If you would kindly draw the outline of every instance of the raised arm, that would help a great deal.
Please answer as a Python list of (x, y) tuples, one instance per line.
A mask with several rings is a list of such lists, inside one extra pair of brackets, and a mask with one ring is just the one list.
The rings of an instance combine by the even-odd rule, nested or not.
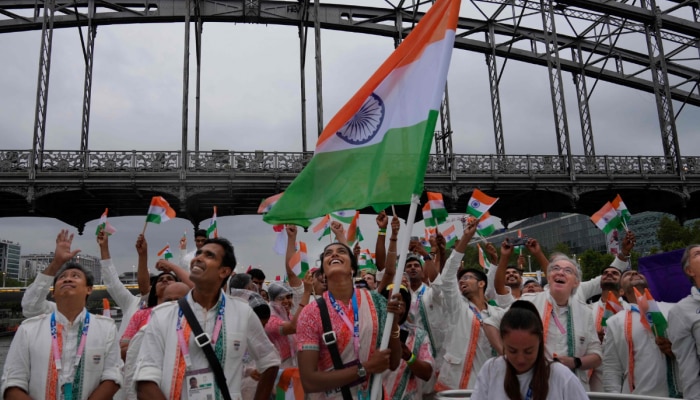
[[(288, 335), (295, 334), (297, 329), (297, 324), (299, 316), (303, 309), (303, 307), (307, 305), (309, 301), (313, 286), (313, 277), (311, 273), (307, 273), (303, 279), (303, 283), (304, 291), (300, 301), (299, 305), (296, 310), (290, 321), (284, 322), (281, 327), (281, 333), (284, 335)], [(302, 280), (297, 278), (301, 284)]]
[[(440, 254), (444, 255), (444, 245), (445, 241), (441, 234), (438, 232), (433, 240), (431, 237), (431, 251), (429, 259), (426, 259), (423, 267), (424, 273), (424, 281), (427, 283), (434, 281), (439, 274), (442, 268), (440, 264), (441, 261)], [(425, 250), (419, 242), (418, 245), (423, 252), (425, 252)], [(443, 251), (439, 251), (441, 242), (442, 244)]]
[(191, 288), (194, 287), (194, 283), (189, 279), (190, 274), (189, 269), (185, 270), (178, 265), (167, 260), (161, 259), (156, 262), (156, 270), (160, 271), (173, 273), (182, 283), (184, 283)]
[(525, 246), (529, 251), (532, 256), (536, 259), (536, 261), (540, 266), (542, 271), (546, 271), (549, 264), (549, 260), (542, 250), (537, 240), (533, 238), (529, 238), (526, 242)]
[(396, 273), (397, 245), (398, 235), (400, 228), (400, 221), (398, 217), (394, 216), (391, 222), (392, 229), (387, 254), (384, 274), (377, 288), (377, 292), (381, 293), (383, 289), (393, 282)]
[(58, 234), (56, 240), (56, 246), (54, 252), (54, 257), (48, 267), (38, 275), (35, 281), (28, 287), (23, 296), (21, 303), (23, 314), (27, 318), (53, 311), (56, 303), (48, 302), (47, 297), (55, 275), (63, 265), (77, 255), (80, 251), (79, 249), (71, 250), (72, 242), (74, 235), (64, 228)]
[(513, 247), (510, 243), (509, 239), (505, 238), (501, 245), (501, 253), (496, 274), (494, 280), (494, 287), (497, 294), (501, 295), (505, 295), (509, 293), (509, 291), (506, 287), (505, 282), (506, 271), (509, 261), (511, 255), (513, 251)]
[(337, 221), (333, 221), (330, 226), (331, 230), (335, 236), (338, 243), (344, 244), (349, 247), (345, 233), (344, 229), (343, 224)]
[(285, 257), (285, 269), (288, 279), (289, 284), (291, 288), (299, 287), (302, 283), (301, 279), (296, 275), (289, 264), (292, 258), (296, 252), (297, 227), (293, 225), (286, 225), (285, 229), (287, 236), (287, 245)]
[(148, 251), (147, 242), (143, 234), (139, 234), (135, 246), (138, 255), (137, 278), (139, 293), (143, 296), (149, 295), (150, 287), (150, 278), (148, 270)]
[(385, 241), (387, 228), (389, 221), (388, 217), (385, 211), (381, 211), (376, 217), (376, 221), (378, 229), (378, 233), (376, 242), (375, 247), (375, 254), (377, 270), (380, 271), (384, 270), (385, 266), (386, 256), (386, 246)]
[(116, 269), (112, 261), (109, 249), (108, 235), (102, 230), (97, 236), (96, 240), (100, 251), (101, 259), (102, 279), (106, 287), (109, 294), (114, 300), (117, 305), (123, 309), (127, 309), (131, 302), (134, 301), (135, 297), (124, 285), (119, 279)]

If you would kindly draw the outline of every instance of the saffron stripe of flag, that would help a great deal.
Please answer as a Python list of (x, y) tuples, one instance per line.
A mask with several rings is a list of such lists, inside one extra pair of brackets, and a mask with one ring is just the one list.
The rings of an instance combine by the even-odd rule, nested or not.
[(217, 219), (217, 206), (213, 206), (213, 215), (211, 219), (209, 227), (207, 229), (207, 237), (209, 238), (213, 237), (214, 238), (218, 238)]
[(610, 202), (606, 202), (606, 204), (598, 211), (594, 215), (590, 217), (594, 224), (601, 230), (606, 234), (607, 234), (614, 230), (619, 228), (621, 224), (620, 219), (616, 211)]
[(606, 300), (605, 307), (601, 321), (601, 326), (607, 326), (607, 319), (611, 317), (617, 313), (624, 310), (623, 306), (620, 303), (618, 299), (612, 292), (613, 291), (608, 291), (608, 295)]
[(479, 218), (493, 206), (498, 199), (487, 195), (478, 189), (474, 189), (471, 197), (468, 203), (466, 213), (475, 217)]
[(291, 223), (308, 227), (309, 220), (337, 210), (360, 209), (370, 206), (379, 211), (393, 204), (408, 204), (413, 194), (422, 193), (424, 178), (435, 126), (444, 94), (444, 88), (453, 48), (460, 4), (460, 0), (437, 0), (405, 39), (370, 78), (330, 121), (319, 137), (313, 158), (287, 189), (275, 207), (262, 218), (269, 223)]
[(159, 196), (154, 196), (149, 207), (146, 220), (148, 222), (159, 224), (169, 220), (175, 218), (176, 214), (175, 210), (171, 208), (167, 201), (163, 197)]
[(111, 314), (110, 307), (109, 299), (105, 298), (103, 298), (103, 311), (102, 315), (105, 317), (111, 318)]
[(277, 202), (284, 192), (281, 192), (281, 193), (274, 195), (262, 200), (260, 205), (257, 211), (258, 214), (263, 214), (269, 212), (271, 209)]
[(432, 217), (439, 225), (447, 220), (448, 214), (444, 202), (442, 193), (427, 192), (428, 201), (432, 215)]
[(477, 246), (479, 255), (479, 263), (485, 271), (489, 271), (492, 265), (489, 260), (485, 252), (477, 242)]

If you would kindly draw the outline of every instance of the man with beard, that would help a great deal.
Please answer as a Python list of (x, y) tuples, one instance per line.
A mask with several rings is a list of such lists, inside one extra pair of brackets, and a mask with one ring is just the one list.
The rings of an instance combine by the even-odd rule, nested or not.
[[(677, 370), (677, 365), (671, 349), (671, 342), (665, 337), (656, 337), (648, 325), (647, 316), (638, 307), (634, 289), (642, 293), (649, 287), (646, 278), (636, 271), (630, 270), (621, 275), (620, 285), (631, 309), (616, 314), (607, 320), (607, 328), (604, 341), (603, 374), (603, 384), (605, 392), (614, 393), (629, 393), (639, 395), (678, 398), (679, 394), (676, 386), (674, 370)], [(656, 302), (663, 313), (669, 308), (666, 303)]]

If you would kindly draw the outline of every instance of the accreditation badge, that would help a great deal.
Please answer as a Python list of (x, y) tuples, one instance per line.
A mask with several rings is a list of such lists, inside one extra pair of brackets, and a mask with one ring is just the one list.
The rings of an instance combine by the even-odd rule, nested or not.
[(210, 400), (215, 398), (215, 393), (214, 374), (209, 368), (200, 369), (186, 372), (184, 386), (185, 386), (188, 400)]

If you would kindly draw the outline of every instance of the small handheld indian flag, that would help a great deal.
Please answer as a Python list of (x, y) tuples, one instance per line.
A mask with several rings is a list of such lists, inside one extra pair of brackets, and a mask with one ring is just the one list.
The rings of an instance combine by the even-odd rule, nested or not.
[(167, 201), (161, 196), (154, 196), (151, 201), (146, 218), (146, 222), (149, 222), (159, 224), (166, 221), (176, 217), (176, 213), (174, 209), (172, 209)]
[(257, 211), (258, 214), (264, 214), (270, 211), (272, 208), (277, 202), (284, 192), (280, 193), (272, 196), (262, 200), (260, 205)]
[(356, 210), (342, 210), (340, 211), (336, 211), (331, 213), (331, 217), (343, 223), (351, 223), (356, 213)]
[(494, 233), (496, 229), (495, 226), (495, 219), (491, 216), (490, 212), (486, 211), (481, 217), (478, 222), (476, 230), (478, 234), (482, 237), (486, 237)]
[(648, 328), (652, 330), (655, 336), (660, 337), (666, 337), (666, 331), (668, 327), (668, 323), (666, 319), (663, 315), (655, 300), (647, 288), (646, 287), (643, 294), (638, 291), (636, 287), (634, 289), (637, 301), (640, 311), (647, 322), (647, 324), (642, 323)]
[(471, 197), (468, 203), (466, 213), (471, 215), (477, 218), (479, 218), (485, 213), (494, 205), (498, 198), (491, 197), (487, 195), (478, 189), (474, 189)]
[(631, 214), (619, 194), (617, 194), (615, 198), (611, 203), (613, 207), (616, 211), (620, 218), (621, 222), (627, 231), (627, 225), (631, 218)]
[(307, 251), (307, 247), (305, 242), (299, 241), (298, 246), (298, 250), (294, 253), (289, 261), (289, 266), (292, 271), (300, 278), (304, 278), (304, 277), (309, 269), (308, 255)]
[(108, 299), (107, 298), (103, 298), (103, 316), (106, 317), (111, 318), (110, 304)]
[(619, 227), (621, 223), (620, 218), (617, 213), (615, 209), (610, 202), (606, 202), (604, 206), (591, 217), (591, 219), (598, 228), (607, 234)]
[(207, 229), (207, 237), (209, 238), (213, 237), (214, 238), (218, 238), (217, 219), (217, 206), (213, 206), (213, 215), (210, 221), (210, 225)]
[(454, 247), (457, 241), (457, 237), (456, 230), (453, 224), (452, 223), (449, 227), (442, 232), (444, 239), (445, 237), (446, 243), (445, 248), (448, 249)]
[(607, 326), (607, 319), (611, 317), (624, 309), (620, 303), (618, 299), (612, 292), (613, 291), (608, 291), (608, 296), (605, 305), (603, 316), (601, 320), (601, 326)]
[(479, 263), (485, 271), (489, 271), (492, 265), (489, 260), (484, 251), (479, 244), (478, 242), (477, 245), (479, 256)]
[(165, 244), (167, 245), (157, 253), (157, 256), (165, 259), (168, 260), (173, 258), (173, 254), (171, 253), (169, 244)]
[(318, 238), (319, 241), (324, 237), (331, 234), (330, 225), (331, 221), (329, 216), (327, 213), (312, 229), (313, 233), (320, 235)]
[(347, 235), (347, 241), (351, 246), (356, 242), (364, 240), (364, 239), (360, 230), (359, 224), (359, 220), (360, 212), (356, 210), (356, 212), (352, 220), (351, 220)]
[(433, 218), (438, 225), (446, 221), (448, 216), (448, 213), (445, 207), (442, 193), (426, 192), (428, 200), (428, 204), (430, 204), (430, 210)]
[(107, 219), (108, 213), (108, 208), (106, 208), (101, 216), (101, 217), (96, 230), (96, 234), (97, 236), (100, 232), (100, 231), (104, 230), (108, 236), (113, 234), (116, 233), (116, 229), (109, 223)]

